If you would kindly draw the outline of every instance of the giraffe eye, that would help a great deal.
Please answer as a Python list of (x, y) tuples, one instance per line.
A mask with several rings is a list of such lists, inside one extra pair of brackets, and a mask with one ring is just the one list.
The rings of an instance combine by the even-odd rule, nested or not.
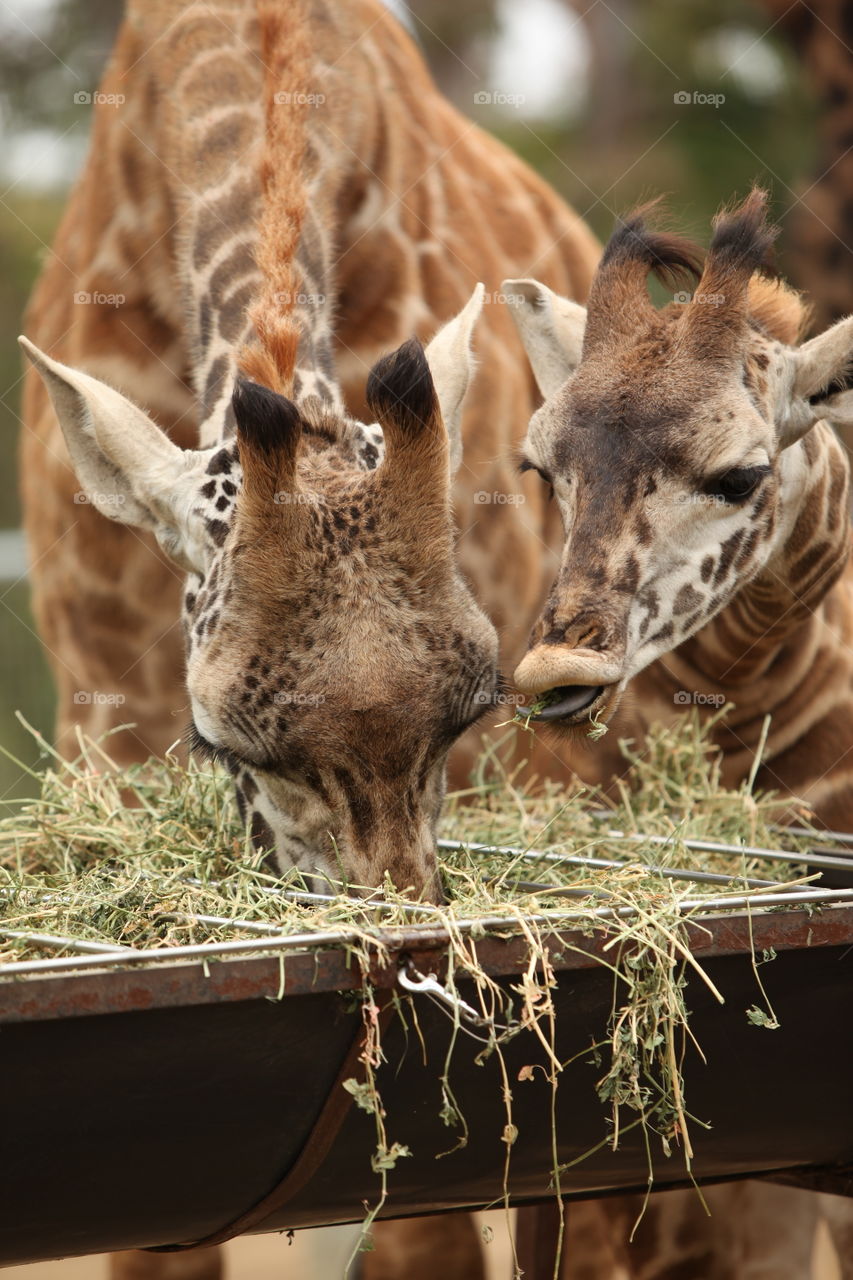
[(549, 501), (554, 495), (553, 482), (551, 476), (527, 458), (523, 458), (518, 466), (519, 473), (523, 474), (530, 471), (535, 471), (542, 480), (549, 488)]
[(737, 504), (743, 502), (754, 493), (761, 483), (771, 472), (770, 465), (758, 465), (760, 466), (734, 468), (715, 477), (706, 484), (706, 492), (711, 496), (718, 498), (728, 504)]

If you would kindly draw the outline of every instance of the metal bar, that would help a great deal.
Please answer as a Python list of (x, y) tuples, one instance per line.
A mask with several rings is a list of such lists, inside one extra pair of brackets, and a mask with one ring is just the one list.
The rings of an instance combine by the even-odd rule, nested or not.
[[(701, 852), (716, 852), (728, 854), (743, 854), (753, 857), (803, 863), (835, 870), (853, 870), (851, 857), (826, 851), (812, 850), (801, 852), (768, 849), (758, 846), (745, 846), (705, 840), (692, 837), (683, 837), (680, 842), (686, 847)], [(828, 831), (814, 832), (807, 828), (772, 825), (769, 829), (781, 835), (788, 835), (798, 838), (813, 839), (818, 836), (824, 839), (853, 846), (853, 834)], [(621, 831), (615, 828), (606, 828), (601, 834), (602, 838), (621, 839), (638, 843), (646, 842), (658, 845), (665, 845), (677, 838), (674, 832), (672, 836), (646, 835)], [(598, 821), (607, 821), (612, 815), (606, 810), (589, 810), (587, 815)]]
[[(263, 938), (127, 951), (119, 954), (15, 962), (0, 966), (0, 976), (61, 972), (92, 967), (117, 968), (139, 964), (169, 962), (183, 959), (206, 960), (220, 956), (246, 954), (260, 951), (271, 952), (328, 946), (339, 947), (369, 938), (377, 945), (393, 950), (412, 943), (421, 934), (436, 935), (435, 924), (407, 925), (407, 935), (389, 930), (380, 935), (371, 935), (366, 931), (349, 930), (273, 936)], [(676, 905), (680, 914), (793, 905), (830, 905), (853, 902), (853, 889), (738, 895), (722, 898), (686, 899)], [(569, 925), (594, 918), (600, 920), (629, 918), (637, 913), (637, 907), (594, 907), (585, 912), (540, 911), (524, 917), (531, 923), (549, 925)], [(454, 921), (454, 928), (462, 934), (485, 929), (515, 930), (519, 927), (519, 918), (511, 915)]]
[[(474, 853), (493, 854), (539, 862), (574, 865), (587, 868), (620, 870), (631, 864), (622, 860), (599, 858), (589, 855), (574, 855), (504, 846), (493, 846), (464, 841), (438, 840), (438, 847), (446, 851), (456, 851), (467, 850)], [(730, 884), (734, 881), (745, 884), (751, 888), (780, 885), (784, 882), (717, 873), (696, 871), (644, 863), (649, 871), (666, 877), (699, 883)]]
[[(314, 891), (288, 890), (278, 889), (272, 886), (255, 886), (257, 892), (293, 901), (307, 903), (338, 902), (341, 898), (341, 893), (322, 893)], [(417, 903), (389, 903), (382, 899), (366, 898), (362, 900), (365, 906), (374, 907), (387, 911), (400, 910), (405, 913), (437, 914), (439, 909), (429, 904)], [(202, 882), (194, 877), (186, 877), (182, 882), (197, 887), (221, 887), (221, 882), (217, 881)]]
[(32, 932), (24, 930), (0, 929), (0, 937), (24, 939), (36, 945), (40, 945), (65, 948), (86, 953), (109, 954), (125, 953), (130, 949), (119, 944), (102, 943), (95, 941), (75, 939), (60, 935)]
[(282, 928), (271, 923), (250, 921), (238, 918), (233, 918), (194, 913), (158, 912), (155, 918), (159, 920), (171, 920), (177, 922), (182, 922), (206, 924), (240, 928), (260, 933), (267, 937), (271, 929), (278, 933), (282, 933)]
[[(829, 869), (853, 870), (853, 859), (844, 855), (829, 855), (819, 854), (808, 851), (799, 852), (767, 849), (761, 847), (720, 843), (690, 837), (680, 840), (685, 847), (700, 852), (715, 852), (802, 864)], [(675, 836), (644, 835), (624, 832), (610, 828), (601, 833), (605, 838), (622, 839), (630, 842), (663, 845), (670, 844)]]
[(824, 830), (815, 830), (798, 826), (783, 827), (774, 825), (768, 828), (781, 834), (787, 833), (799, 838), (814, 839), (821, 839), (841, 844), (853, 846), (853, 833)]

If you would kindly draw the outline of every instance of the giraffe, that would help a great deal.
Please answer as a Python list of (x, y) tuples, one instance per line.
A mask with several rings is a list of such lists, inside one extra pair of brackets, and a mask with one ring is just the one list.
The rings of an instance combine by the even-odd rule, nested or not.
[[(229, 767), (253, 834), (280, 862), (335, 876), (375, 885), (387, 871), (398, 884), (437, 894), (432, 838), (447, 748), (494, 691), (494, 634), (457, 573), (449, 506), (449, 472), (455, 467), (457, 508), (470, 513), (474, 491), (512, 491), (511, 448), (533, 402), (533, 384), (520, 359), (504, 360), (515, 334), (503, 307), (486, 305), (477, 347), (498, 373), (475, 382), (467, 401), (465, 466), (457, 427), (471, 376), (470, 339), (482, 298), (475, 282), (535, 268), (561, 290), (585, 297), (600, 249), (589, 229), (532, 172), (438, 96), (409, 38), (376, 0), (307, 5), (131, 0), (94, 112), (91, 150), (28, 311), (22, 477), (36, 616), (57, 678), (59, 746), (72, 751), (75, 724), (96, 736), (111, 728), (111, 752), (120, 764), (162, 753), (176, 740), (176, 714), (193, 714), (192, 746)], [(460, 545), (460, 561), (516, 652), (524, 642), (515, 609), (535, 607), (550, 573), (529, 523), (556, 546), (557, 522), (533, 494), (526, 512), (485, 505)], [(479, 1244), (462, 1219), (441, 1228), (460, 1276), (480, 1270)], [(114, 1276), (181, 1274), (182, 1261), (127, 1255), (115, 1259)], [(193, 1275), (219, 1275), (221, 1258), (211, 1252), (185, 1261)], [(407, 339), (431, 334), (446, 322), (424, 353)], [(500, 584), (487, 571), (497, 553), (506, 567)]]
[[(329, 331), (321, 306), (295, 316), (293, 304), (276, 307), (270, 293), (296, 300), (305, 284), (295, 249), (302, 217), (298, 113), (278, 111), (271, 83), (269, 130), (282, 166), (269, 169), (259, 262), (266, 266), (265, 284), (247, 315), (254, 331), (239, 362), (245, 375), (221, 385), (222, 344), (231, 331), (228, 306), (209, 320), (207, 347), (201, 334), (204, 407), (200, 449), (180, 449), (144, 410), (109, 384), (51, 358), (23, 339), (27, 353), (45, 382), (77, 478), (95, 509), (116, 521), (152, 533), (160, 547), (187, 575), (183, 612), (191, 747), (225, 764), (235, 781), (238, 805), (258, 848), (274, 851), (279, 870), (295, 867), (360, 886), (380, 886), (386, 876), (434, 899), (440, 896), (434, 841), (449, 747), (470, 722), (488, 709), (497, 687), (497, 637), (457, 570), (449, 509), (453, 437), (469, 376), (468, 345), (483, 288), (426, 351), (414, 339), (372, 368), (365, 397), (382, 437), (346, 415), (331, 373)], [(298, 41), (305, 24), (289, 25), (273, 6), (260, 14), (264, 57), (278, 75), (300, 76)], [(239, 296), (244, 263), (230, 289)]]
[[(853, 348), (853, 317), (798, 346), (804, 308), (794, 291), (761, 275), (776, 233), (765, 221), (766, 194), (756, 189), (738, 209), (718, 217), (704, 267), (697, 245), (648, 228), (646, 209), (624, 220), (605, 249), (586, 308), (532, 280), (506, 280), (504, 288), (545, 400), (530, 422), (520, 467), (537, 472), (560, 509), (565, 531), (564, 555), (548, 600), (532, 627), (528, 651), (514, 673), (519, 689), (545, 703), (534, 718), (576, 743), (592, 715), (639, 744), (651, 722), (674, 722), (688, 704), (707, 717), (723, 700), (736, 707), (713, 731), (730, 787), (745, 781), (761, 749), (757, 786), (778, 792), (785, 811), (804, 803), (828, 828), (853, 828), (853, 745), (849, 728), (853, 699), (853, 577), (847, 457), (830, 424), (853, 423), (853, 392), (834, 390)], [(614, 1254), (635, 1207), (629, 1198), (577, 1207), (575, 1229), (591, 1236), (596, 1217), (610, 1227), (607, 1262), (588, 1253), (566, 1263), (565, 1280), (614, 1275), (617, 1265), (643, 1280), (688, 1276), (805, 1276), (817, 1213), (822, 1210), (837, 1244), (844, 1275), (853, 1275), (849, 1207), (800, 1192), (785, 1216), (785, 1231), (764, 1232), (780, 1189), (748, 1183), (746, 1189), (712, 1188), (721, 1216), (708, 1222), (698, 1201), (686, 1192), (654, 1201), (635, 1248)], [(672, 284), (687, 275), (699, 279), (691, 302), (654, 309), (645, 288), (652, 270)], [(593, 755), (575, 748), (576, 771), (605, 784), (618, 768), (614, 754)]]
[[(29, 383), (22, 470), (39, 620), (60, 679), (59, 737), (71, 722), (96, 732), (127, 719), (142, 725), (116, 744), (120, 760), (163, 750), (176, 736), (170, 707), (185, 700), (176, 687), (185, 660), (194, 747), (226, 763), (257, 842), (277, 849), (278, 862), (373, 886), (385, 876), (436, 895), (433, 828), (441, 801), (446, 750), (495, 694), (495, 637), (455, 568), (443, 421), (453, 438), (451, 466), (460, 464), (459, 416), (471, 373), (470, 340), (482, 289), (422, 353), (411, 343), (364, 378), (366, 360), (418, 327), (428, 331), (466, 297), (478, 267), (497, 272), (508, 227), (499, 211), (481, 251), (442, 264), (429, 228), (446, 218), (427, 170), (419, 204), (411, 191), (412, 160), (395, 140), (391, 116), (370, 90), (376, 74), (413, 97), (411, 131), (434, 112), (424, 164), (442, 172), (445, 201), (455, 196), (474, 149), (489, 182), (501, 172), (504, 153), (439, 101), (405, 36), (380, 7), (368, 3), (338, 15), (317, 2), (302, 22), (272, 5), (215, 6), (162, 2), (130, 8), (102, 97), (125, 97), (130, 120), (99, 113), (90, 159), (26, 326), (53, 354), (26, 347), (51, 395)], [(533, 228), (518, 250), (528, 258), (562, 238), (563, 279), (581, 293), (595, 240), (532, 175), (524, 175)], [(334, 371), (331, 316), (338, 305), (352, 320), (336, 330), (354, 415), (348, 416)], [(130, 703), (74, 702), (75, 691), (115, 689), (120, 683)], [(122, 182), (130, 200), (111, 209), (102, 199), (107, 175)], [(108, 279), (121, 279), (126, 301), (110, 318), (96, 300), (116, 294)], [(530, 387), (519, 375), (503, 380), (508, 399), (523, 404)], [(97, 218), (90, 243), (80, 244), (81, 203)], [(272, 583), (267, 564), (292, 560), (293, 578)], [(412, 253), (395, 252), (392, 218), (413, 241)], [(44, 518), (45, 477), (56, 482), (61, 498)], [(369, 794), (374, 779), (393, 779), (376, 805)], [(72, 282), (96, 303), (74, 310)], [(184, 655), (176, 654), (175, 622), (183, 614)], [(405, 868), (398, 852), (403, 830), (413, 851)], [(471, 205), (470, 241), (484, 229)]]
[[(502, 353), (515, 342), (513, 327), (493, 292), (508, 266), (538, 270), (554, 287), (584, 298), (600, 251), (590, 230), (533, 172), (441, 99), (408, 35), (376, 0), (333, 6), (312, 0), (309, 15), (315, 65), (307, 91), (275, 89), (270, 113), (279, 128), (290, 127), (294, 104), (305, 111), (311, 193), (301, 218), (297, 309), (307, 332), (297, 379), (309, 368), (333, 403), (341, 393), (351, 415), (364, 418), (366, 375), (377, 359), (417, 333), (426, 338), (463, 306), (479, 278), (491, 282), (478, 333), (478, 354), (496, 373), (476, 380), (467, 399), (465, 464), (457, 470), (454, 499), (465, 529), (460, 552), (465, 575), (483, 584), (482, 602), (513, 654), (521, 654), (525, 632), (512, 601), (526, 615), (536, 607), (550, 575), (530, 528), (558, 547), (557, 521), (533, 491), (523, 511), (489, 503), (470, 516), (474, 493), (513, 491), (512, 448), (535, 395), (528, 373)], [(246, 310), (268, 265), (257, 254), (264, 146), (264, 79), (253, 0), (234, 5), (161, 0), (145, 5), (131, 1), (94, 108), (91, 149), (30, 304), (25, 331), (55, 359), (107, 381), (144, 406), (177, 446), (211, 448), (229, 422), (235, 359), (247, 331)], [(116, 520), (108, 524), (77, 483), (45, 387), (30, 372), (25, 380), (21, 478), (36, 617), (58, 687), (57, 741), (71, 751), (75, 724), (95, 735), (134, 723), (110, 739), (119, 764), (163, 753), (177, 738), (174, 708), (184, 703), (181, 603), (184, 574), (148, 533)], [(486, 571), (497, 553), (505, 566), (500, 584)], [(276, 311), (290, 287), (269, 289)], [(471, 739), (456, 771), (459, 778), (474, 749)], [(125, 702), (90, 694), (120, 690)], [(340, 389), (325, 372), (333, 359)], [(471, 430), (476, 422), (491, 423), (489, 433)]]
[[(548, 600), (533, 626), (530, 649), (516, 670), (516, 681), (526, 693), (562, 692), (538, 717), (570, 733), (594, 713), (636, 738), (651, 721), (674, 721), (687, 701), (713, 711), (704, 695), (721, 694), (737, 708), (716, 731), (726, 782), (735, 786), (749, 773), (766, 714), (773, 715), (757, 784), (812, 808), (821, 823), (841, 830), (853, 825), (853, 777), (845, 723), (853, 680), (853, 571), (849, 565), (848, 465), (829, 423), (853, 421), (853, 396), (831, 386), (849, 359), (853, 320), (843, 321), (800, 347), (794, 345), (802, 311), (798, 297), (784, 286), (753, 277), (770, 251), (774, 233), (765, 223), (765, 194), (755, 190), (738, 210), (719, 217), (693, 301), (655, 310), (644, 284), (649, 270), (698, 272), (698, 252), (688, 242), (647, 229), (641, 214), (624, 221), (607, 246), (586, 309), (531, 283), (506, 282), (507, 293), (522, 299), (516, 315), (547, 399), (531, 420), (522, 466), (536, 469), (553, 489), (566, 529), (563, 562)], [(630, 706), (618, 708), (630, 684)]]

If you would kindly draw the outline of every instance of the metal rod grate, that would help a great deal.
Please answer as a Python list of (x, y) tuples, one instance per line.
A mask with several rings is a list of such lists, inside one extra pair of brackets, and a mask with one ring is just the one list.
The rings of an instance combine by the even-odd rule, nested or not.
[[(0, 963), (0, 977), (70, 972), (85, 968), (121, 969), (129, 966), (265, 952), (277, 953), (344, 944), (364, 938), (365, 928), (378, 927), (368, 921), (361, 930), (344, 929), (288, 934), (272, 923), (225, 916), (164, 911), (160, 919), (245, 930), (254, 937), (142, 949), (52, 934), (0, 928), (0, 937), (24, 939), (47, 950), (67, 950), (74, 955)], [(677, 904), (681, 914), (762, 909), (785, 906), (830, 906), (853, 903), (853, 888), (790, 887), (783, 881), (694, 870), (670, 866), (642, 864), (647, 874), (689, 883), (744, 887), (745, 893), (718, 897), (690, 897)], [(618, 870), (637, 865), (636, 860), (567, 854), (551, 849), (522, 848), (443, 839), (437, 842), (442, 851), (505, 858), (508, 866), (518, 863)], [(841, 869), (853, 874), (853, 856), (824, 852), (782, 851), (687, 838), (679, 843), (696, 851), (806, 865), (819, 871)], [(431, 904), (386, 902), (379, 897), (365, 900), (365, 909), (380, 914), (400, 911), (413, 918), (406, 931), (434, 933), (441, 911)], [(593, 918), (630, 918), (635, 908), (603, 905), (584, 911), (538, 909), (527, 914), (531, 922), (567, 926)], [(607, 898), (606, 887), (559, 886), (519, 880), (517, 887), (522, 893)], [(307, 905), (335, 902), (337, 893), (260, 887), (263, 894)], [(518, 918), (510, 914), (454, 922), (462, 934), (481, 929), (517, 929)], [(668, 846), (676, 837), (648, 836), (602, 827), (601, 839)], [(853, 834), (821, 833), (823, 838), (853, 846)], [(393, 947), (394, 930), (379, 925), (383, 942)], [(814, 839), (815, 833), (804, 828), (791, 828), (789, 834)], [(195, 886), (201, 882), (189, 876), (185, 882)], [(45, 902), (58, 896), (48, 891)], [(593, 815), (606, 820), (606, 811)]]

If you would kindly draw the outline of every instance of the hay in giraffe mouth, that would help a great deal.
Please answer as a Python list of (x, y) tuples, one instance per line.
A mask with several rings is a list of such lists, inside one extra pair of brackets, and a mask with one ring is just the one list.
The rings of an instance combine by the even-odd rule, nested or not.
[(526, 718), (533, 722), (548, 722), (575, 723), (587, 717), (600, 701), (607, 690), (607, 686), (566, 685), (555, 687), (542, 695), (532, 704), (531, 713)]

